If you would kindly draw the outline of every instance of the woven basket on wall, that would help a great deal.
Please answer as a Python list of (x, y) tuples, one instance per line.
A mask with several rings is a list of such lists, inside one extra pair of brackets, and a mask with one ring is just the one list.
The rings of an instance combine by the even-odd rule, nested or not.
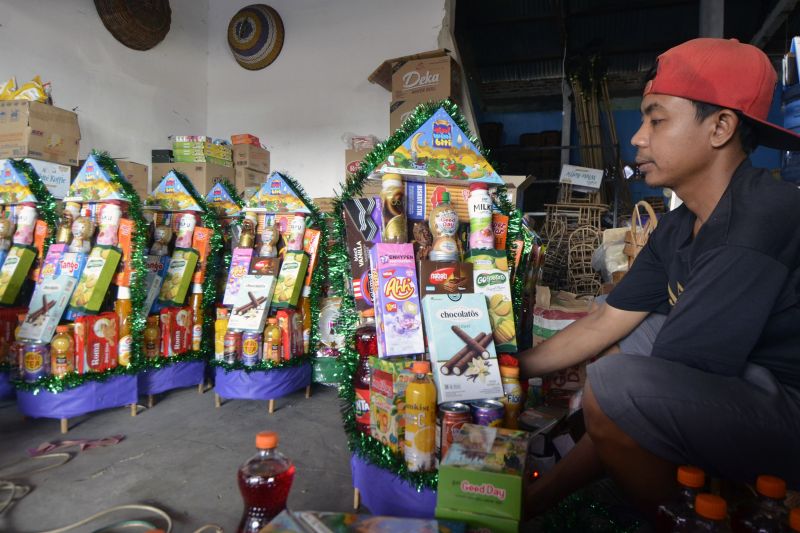
[(171, 9), (168, 0), (94, 0), (97, 11), (104, 25), (117, 40), (129, 48), (142, 51), (151, 49), (164, 39), (169, 31), (171, 22)]

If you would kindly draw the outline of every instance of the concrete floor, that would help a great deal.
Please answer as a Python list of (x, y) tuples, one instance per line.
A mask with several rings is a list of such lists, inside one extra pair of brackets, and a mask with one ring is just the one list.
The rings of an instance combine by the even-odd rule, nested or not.
[[(347, 511), (352, 509), (352, 487), (348, 453), (335, 389), (315, 384), (312, 399), (305, 399), (303, 389), (277, 401), (275, 414), (268, 414), (266, 401), (228, 401), (215, 410), (213, 391), (200, 395), (196, 388), (172, 391), (160, 396), (152, 409), (140, 409), (137, 417), (131, 417), (129, 408), (112, 409), (71, 420), (69, 434), (60, 435), (58, 420), (42, 419), (23, 420), (14, 403), (0, 403), (0, 466), (26, 459), (26, 450), (44, 442), (68, 439), (100, 438), (120, 434), (126, 437), (120, 444), (78, 453), (64, 466), (25, 477), (16, 483), (32, 485), (35, 489), (0, 517), (0, 531), (25, 533), (52, 529), (72, 523), (106, 508), (127, 503), (149, 503), (167, 511), (174, 520), (174, 532), (192, 532), (203, 524), (216, 523), (229, 532), (235, 531), (243, 507), (235, 479), (238, 466), (255, 452), (254, 436), (260, 430), (277, 430), (281, 440), (279, 448), (295, 462), (297, 472), (288, 503), (294, 509)], [(32, 470), (40, 467), (41, 463), (29, 461), (12, 469), (0, 468), (0, 480), (21, 469)], [(105, 525), (136, 516), (129, 514), (116, 516), (77, 531), (93, 531)]]

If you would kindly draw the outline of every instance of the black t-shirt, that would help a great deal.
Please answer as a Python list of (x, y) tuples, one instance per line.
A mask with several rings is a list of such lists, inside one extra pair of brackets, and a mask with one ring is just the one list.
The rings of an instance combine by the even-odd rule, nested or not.
[(656, 312), (669, 315), (654, 343), (652, 355), (722, 375), (740, 375), (747, 361), (766, 367), (784, 384), (800, 389), (800, 207), (800, 191), (793, 185), (775, 180), (766, 170), (753, 168), (746, 159), (735, 172), (729, 185), (710, 217), (693, 239), (692, 232), (696, 217), (685, 205), (663, 216), (629, 272), (608, 297), (607, 304), (622, 310)]

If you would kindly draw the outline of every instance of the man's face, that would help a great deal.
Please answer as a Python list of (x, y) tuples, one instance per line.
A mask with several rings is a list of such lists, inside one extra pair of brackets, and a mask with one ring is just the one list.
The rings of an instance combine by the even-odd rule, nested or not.
[(696, 178), (710, 161), (711, 150), (710, 137), (714, 130), (712, 116), (701, 122), (696, 121), (694, 104), (689, 100), (683, 98), (658, 94), (649, 94), (644, 97), (641, 105), (642, 117), (642, 124), (630, 141), (637, 149), (636, 161), (649, 186), (675, 188)]

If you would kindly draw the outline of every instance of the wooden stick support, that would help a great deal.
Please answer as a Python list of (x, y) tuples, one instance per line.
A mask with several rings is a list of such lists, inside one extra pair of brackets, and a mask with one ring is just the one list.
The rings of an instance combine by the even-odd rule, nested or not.
[(148, 408), (152, 408), (154, 405), (154, 395), (148, 395), (147, 402), (147, 406)]
[(270, 399), (268, 405), (268, 410), (269, 414), (273, 414), (274, 412), (274, 399)]
[(359, 489), (354, 487), (353, 502), (353, 509), (357, 511), (360, 507), (360, 493)]
[(138, 404), (134, 403), (130, 405), (131, 416), (134, 417), (138, 416), (137, 415), (137, 405)]
[(60, 428), (61, 434), (65, 434), (68, 432), (69, 428), (69, 423), (67, 418), (61, 418), (60, 421)]
[(306, 387), (305, 394), (305, 398), (308, 399), (310, 398), (312, 394), (311, 386), (310, 384)]
[(198, 394), (204, 394), (205, 390), (205, 388), (204, 383), (200, 383), (199, 385), (198, 383)]
[(221, 407), (221, 397), (217, 394), (215, 392), (215, 407), (217, 408)]

